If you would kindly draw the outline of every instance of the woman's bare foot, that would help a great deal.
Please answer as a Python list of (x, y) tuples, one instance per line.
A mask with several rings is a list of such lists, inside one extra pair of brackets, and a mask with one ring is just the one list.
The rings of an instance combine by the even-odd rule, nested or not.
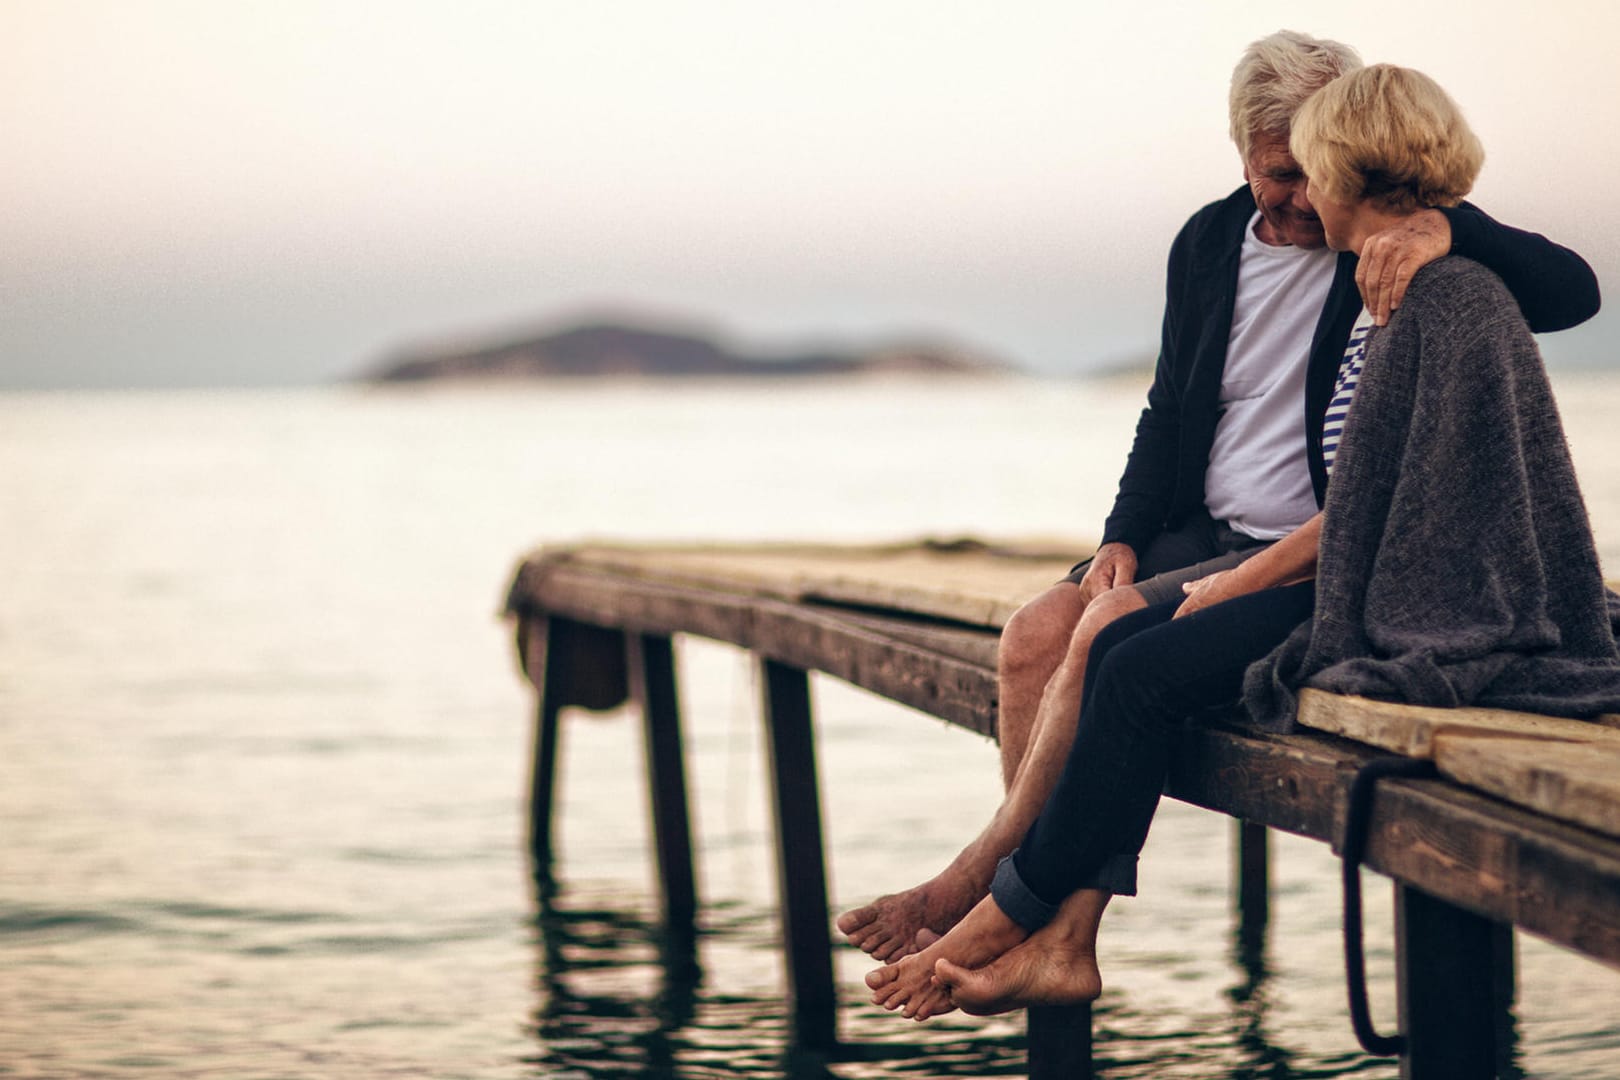
[(987, 1015), (1035, 1005), (1073, 1005), (1093, 1001), (1101, 994), (1102, 985), (1096, 958), (1096, 932), (1110, 894), (1086, 889), (1069, 897), (1054, 921), (987, 964), (977, 967), (941, 957), (934, 966), (935, 983), (947, 992), (952, 1003), (970, 1014)]
[(881, 897), (869, 904), (846, 912), (836, 920), (837, 929), (856, 947), (880, 961), (892, 962), (917, 951), (916, 936), (925, 929), (937, 934), (951, 930), (985, 893), (988, 885), (972, 881), (954, 865), (934, 877), (908, 890)]
[(899, 1010), (905, 1018), (922, 1020), (954, 1009), (947, 987), (936, 983), (933, 977), (936, 963), (947, 959), (969, 968), (975, 968), (988, 963), (1024, 940), (1026, 932), (1002, 912), (992, 898), (985, 897), (947, 934), (934, 940), (921, 939), (928, 944), (919, 951), (869, 973), (865, 981), (871, 990), (873, 1003), (891, 1011)]

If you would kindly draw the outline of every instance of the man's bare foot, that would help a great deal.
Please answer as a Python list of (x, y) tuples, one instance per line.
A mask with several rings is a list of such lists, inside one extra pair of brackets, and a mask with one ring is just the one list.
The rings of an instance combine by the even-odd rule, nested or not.
[(989, 1015), (1037, 1005), (1075, 1005), (1095, 1000), (1101, 993), (1102, 985), (1095, 952), (1097, 927), (1110, 894), (1087, 891), (1072, 895), (1053, 922), (982, 967), (960, 963), (941, 957), (934, 966), (934, 982), (948, 993), (952, 1003), (973, 1015)]
[(935, 963), (948, 959), (968, 968), (976, 968), (988, 963), (1024, 940), (1026, 932), (1002, 912), (991, 897), (985, 897), (949, 932), (930, 942), (918, 952), (869, 973), (865, 981), (871, 990), (873, 1003), (891, 1011), (899, 1010), (905, 1018), (921, 1020), (950, 1011), (954, 1008), (947, 988), (934, 982)]
[(837, 929), (856, 947), (880, 961), (892, 962), (918, 951), (917, 936), (924, 929), (938, 934), (950, 930), (985, 894), (987, 885), (970, 881), (953, 865), (933, 878), (908, 890), (881, 897), (869, 904), (846, 912), (836, 920)]

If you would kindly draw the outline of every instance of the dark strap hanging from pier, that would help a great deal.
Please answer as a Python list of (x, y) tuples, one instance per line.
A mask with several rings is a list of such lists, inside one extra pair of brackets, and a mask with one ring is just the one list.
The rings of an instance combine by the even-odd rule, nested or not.
[(1367, 843), (1373, 799), (1378, 780), (1388, 777), (1427, 778), (1438, 775), (1433, 761), (1400, 757), (1371, 760), (1358, 771), (1351, 785), (1348, 800), (1342, 858), (1344, 918), (1344, 950), (1350, 1013), (1353, 1028), (1359, 1043), (1368, 1053), (1377, 1056), (1396, 1056), (1404, 1052), (1407, 1040), (1403, 1035), (1383, 1036), (1376, 1031), (1372, 1023), (1366, 985), (1360, 870)]
[[(1346, 970), (1353, 1028), (1362, 1046), (1372, 1055), (1400, 1055), (1402, 1080), (1431, 1080), (1520, 1075), (1514, 1062), (1515, 1039), (1511, 1009), (1514, 994), (1513, 927), (1397, 879), (1394, 896), (1396, 980), (1399, 1036), (1379, 1036), (1370, 1020), (1365, 977), (1359, 869), (1374, 830), (1374, 792), (1379, 779), (1439, 780), (1440, 774), (1431, 761), (1396, 757), (1376, 759), (1361, 767), (1351, 785), (1343, 850)], [(1378, 822), (1378, 833), (1399, 846), (1410, 843), (1423, 832), (1419, 821)]]

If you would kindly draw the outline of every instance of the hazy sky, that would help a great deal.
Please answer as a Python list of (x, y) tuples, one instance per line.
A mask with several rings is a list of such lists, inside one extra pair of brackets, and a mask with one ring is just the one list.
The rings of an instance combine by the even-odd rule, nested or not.
[[(303, 2), (0, 0), (0, 387), (299, 383), (354, 374), (400, 343), (463, 336), (629, 306), (712, 324), (751, 344), (936, 332), (1045, 370), (1075, 371), (1151, 353), (1156, 337), (1165, 250), (1184, 217), (1242, 180), (1225, 127), (1229, 70), (1248, 41), (1284, 26), (1353, 43), (1367, 60), (1411, 64), (1435, 76), (1461, 103), (1488, 149), (1475, 200), (1503, 220), (1549, 234), (1587, 255), (1620, 309), (1620, 82), (1620, 6), (1605, 0), (1444, 4), (1402, 0), (1317, 3), (1044, 0), (1020, 3), (650, 0), (643, 2)], [(1609, 362), (1620, 319), (1611, 309), (1586, 328), (1545, 342), (1556, 359)]]

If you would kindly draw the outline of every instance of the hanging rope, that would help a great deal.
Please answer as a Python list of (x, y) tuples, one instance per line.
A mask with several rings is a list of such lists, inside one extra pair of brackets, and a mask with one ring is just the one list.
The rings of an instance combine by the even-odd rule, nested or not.
[(1407, 1040), (1403, 1035), (1383, 1036), (1374, 1029), (1370, 1014), (1366, 983), (1361, 892), (1359, 869), (1365, 853), (1375, 789), (1378, 780), (1389, 777), (1417, 779), (1437, 776), (1433, 761), (1400, 757), (1388, 757), (1370, 761), (1359, 770), (1351, 785), (1347, 808), (1342, 860), (1344, 907), (1344, 949), (1350, 1013), (1353, 1029), (1362, 1048), (1374, 1056), (1397, 1056), (1404, 1052)]

